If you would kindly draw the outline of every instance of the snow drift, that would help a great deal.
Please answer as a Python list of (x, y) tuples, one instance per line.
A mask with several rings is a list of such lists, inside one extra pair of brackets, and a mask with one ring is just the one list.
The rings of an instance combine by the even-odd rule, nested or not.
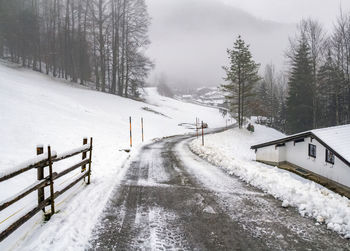
[(250, 150), (250, 146), (258, 143), (283, 137), (284, 135), (278, 132), (273, 129), (258, 125), (255, 125), (255, 133), (252, 134), (246, 130), (233, 129), (222, 133), (206, 136), (205, 142), (205, 146), (203, 147), (200, 140), (195, 140), (190, 143), (190, 149), (211, 163), (222, 168), (230, 174), (238, 177), (248, 183), (260, 189), (282, 201), (282, 206), (285, 207), (291, 206), (296, 207), (302, 216), (313, 217), (317, 222), (316, 224), (324, 223), (330, 229), (350, 239), (350, 200), (331, 191), (315, 183), (287, 171), (278, 168), (255, 162), (255, 156), (254, 151)]

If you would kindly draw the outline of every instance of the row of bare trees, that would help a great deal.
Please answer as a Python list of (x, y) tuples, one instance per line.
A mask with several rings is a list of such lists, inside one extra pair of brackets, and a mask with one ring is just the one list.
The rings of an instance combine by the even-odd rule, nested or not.
[(277, 71), (273, 64), (269, 64), (265, 66), (265, 69), (261, 81), (259, 84), (257, 90), (257, 95), (256, 102), (254, 108), (254, 112), (264, 118), (258, 118), (258, 123), (261, 123), (277, 129), (281, 131), (286, 131), (286, 107), (287, 85), (287, 75), (282, 71)]
[(148, 28), (150, 21), (145, 0), (13, 0), (9, 1), (0, 0), (0, 57), (6, 58), (12, 61), (53, 76), (84, 84), (94, 83), (95, 88), (101, 91), (128, 97), (138, 95), (138, 88), (142, 86), (153, 64), (145, 54), (145, 50), (150, 42), (148, 38)]

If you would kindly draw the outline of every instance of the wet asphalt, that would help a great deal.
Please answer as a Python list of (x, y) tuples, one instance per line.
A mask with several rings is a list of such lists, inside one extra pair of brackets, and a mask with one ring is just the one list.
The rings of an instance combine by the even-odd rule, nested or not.
[(350, 242), (339, 235), (329, 230), (323, 225), (317, 225), (313, 219), (303, 217), (293, 208), (283, 208), (278, 200), (226, 173), (219, 168), (211, 165), (190, 152), (187, 145), (189, 136), (176, 136), (163, 139), (144, 147), (137, 158), (133, 159), (121, 183), (115, 187), (113, 194), (92, 234), (88, 249), (93, 250), (350, 250)]

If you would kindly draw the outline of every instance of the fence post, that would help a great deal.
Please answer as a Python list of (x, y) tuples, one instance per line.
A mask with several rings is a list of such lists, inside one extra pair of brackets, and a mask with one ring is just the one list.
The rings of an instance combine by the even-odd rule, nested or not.
[[(38, 191), (38, 205), (43, 201), (45, 200), (44, 188), (39, 188)], [(37, 170), (37, 180), (39, 181), (43, 179), (44, 179), (44, 167), (38, 167)], [(39, 155), (43, 154), (44, 153), (44, 149), (42, 145), (38, 145), (36, 148), (36, 154)], [(43, 212), (45, 212), (45, 208), (43, 208)]]
[(50, 183), (50, 193), (51, 199), (50, 197), (51, 211), (51, 216), (55, 213), (54, 196), (54, 187), (53, 180), (52, 163), (51, 148), (52, 147), (48, 146), (48, 157), (49, 165)]
[[(83, 160), (87, 157), (87, 153), (85, 152), (83, 152), (82, 155), (82, 160)], [(86, 138), (84, 138), (83, 141), (83, 145), (86, 145), (88, 143), (88, 139)], [(82, 165), (81, 173), (82, 171), (83, 173), (86, 169), (86, 164)]]
[(141, 122), (142, 136), (142, 142), (144, 142), (144, 127), (143, 118), (141, 118)]
[(89, 155), (89, 159), (88, 174), (88, 183), (86, 184), (90, 184), (91, 169), (92, 157), (92, 151), (93, 139), (91, 136), (90, 141), (90, 146)]
[(130, 147), (132, 147), (132, 126), (131, 122), (132, 124), (131, 116), (129, 117), (130, 131)]
[(204, 147), (204, 134), (203, 121), (201, 121), (202, 135), (202, 144)]

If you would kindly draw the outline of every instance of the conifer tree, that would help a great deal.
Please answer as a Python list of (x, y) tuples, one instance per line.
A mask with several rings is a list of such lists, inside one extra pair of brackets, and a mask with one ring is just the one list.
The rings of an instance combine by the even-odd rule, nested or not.
[(259, 85), (257, 96), (258, 94), (258, 103), (259, 115), (266, 117), (268, 116), (269, 111), (268, 102), (265, 102), (269, 100), (269, 92), (267, 84), (265, 80), (264, 81), (263, 79)]
[(247, 109), (252, 102), (252, 99), (255, 95), (255, 85), (261, 79), (258, 75), (259, 65), (253, 59), (249, 47), (240, 36), (239, 36), (235, 42), (232, 50), (228, 49), (227, 51), (229, 58), (231, 64), (227, 67), (222, 67), (226, 72), (226, 77), (223, 79), (228, 83), (221, 85), (221, 87), (225, 94), (225, 98), (229, 106), (230, 113), (235, 115), (237, 112), (237, 116), (239, 128), (242, 128), (244, 115), (248, 114), (247, 113)]
[(320, 111), (319, 118), (321, 126), (331, 126), (340, 124), (340, 118), (339, 114), (341, 113), (341, 94), (345, 80), (341, 71), (337, 66), (334, 61), (332, 57), (331, 51), (329, 49), (328, 54), (325, 62), (320, 68), (318, 75), (319, 88), (320, 102)]
[(313, 94), (314, 96), (312, 85), (313, 81), (313, 77), (312, 64), (310, 58), (310, 50), (304, 37), (302, 37), (297, 48), (295, 53), (292, 59), (292, 66), (290, 78), (288, 84), (289, 88), (287, 100), (287, 132), (290, 133), (297, 133), (297, 132), (309, 130), (313, 128)]

